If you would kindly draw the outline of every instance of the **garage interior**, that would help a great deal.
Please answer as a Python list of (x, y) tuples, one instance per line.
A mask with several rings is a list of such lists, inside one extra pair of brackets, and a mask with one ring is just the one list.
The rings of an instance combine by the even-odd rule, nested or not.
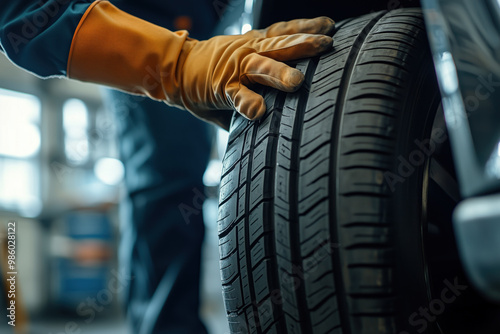
[[(0, 185), (0, 234), (5, 242), (8, 221), (15, 221), (17, 230), (17, 289), (22, 302), (17, 311), (25, 309), (26, 319), (22, 321), (29, 322), (29, 333), (67, 333), (67, 323), (76, 323), (83, 333), (127, 333), (128, 327), (120, 312), (119, 299), (120, 287), (110, 290), (108, 285), (116, 280), (122, 281), (117, 262), (117, 247), (119, 218), (118, 204), (123, 195), (123, 167), (118, 159), (112, 116), (103, 106), (100, 89), (95, 85), (58, 79), (41, 80), (15, 66), (0, 53)], [(213, 158), (203, 178), (207, 187), (207, 199), (204, 205), (206, 232), (204, 247), (202, 295), (202, 314), (210, 330), (215, 333), (228, 333), (221, 291), (217, 231), (216, 221), (217, 209), (217, 189), (220, 177), (220, 160), (223, 154), (227, 133), (220, 131), (214, 146)], [(2, 320), (0, 327), (1, 333), (12, 333), (12, 327)], [(1, 315), (5, 317), (5, 298), (1, 298)], [(96, 299), (95, 306), (87, 298)]]

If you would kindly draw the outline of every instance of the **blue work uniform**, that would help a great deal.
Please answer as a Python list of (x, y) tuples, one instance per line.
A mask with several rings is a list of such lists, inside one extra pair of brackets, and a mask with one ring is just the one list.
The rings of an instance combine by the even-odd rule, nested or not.
[[(135, 333), (204, 334), (206, 330), (199, 317), (200, 261), (204, 227), (202, 213), (190, 215), (188, 222), (180, 209), (183, 205), (191, 205), (198, 193), (203, 192), (202, 176), (210, 153), (209, 127), (185, 111), (179, 111), (160, 102), (116, 91), (108, 91), (106, 100), (111, 109), (115, 111), (118, 127), (121, 158), (125, 165), (126, 175), (125, 181), (128, 195), (122, 206), (121, 224), (120, 263), (125, 273), (133, 277), (124, 297), (128, 317)], [(2, 49), (9, 59), (21, 67), (41, 77), (66, 76), (67, 60), (74, 32), (83, 15), (92, 2), (83, 0), (21, 0), (9, 1), (0, 1), (0, 41)], [(213, 30), (217, 17), (211, 0), (192, 0), (172, 1), (150, 0), (110, 1), (121, 9), (134, 15), (172, 30), (176, 28), (174, 24), (179, 17), (189, 18), (192, 23), (191, 36), (200, 39), (208, 38)]]

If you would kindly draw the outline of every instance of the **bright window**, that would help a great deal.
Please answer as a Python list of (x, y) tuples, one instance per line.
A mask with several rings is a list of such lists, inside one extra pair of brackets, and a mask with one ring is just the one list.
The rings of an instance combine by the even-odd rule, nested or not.
[(40, 122), (41, 104), (39, 99), (32, 95), (0, 89), (0, 208), (6, 210), (17, 211), (23, 215), (30, 217), (38, 215), (41, 211), (39, 163), (38, 156), (41, 142), (40, 133)]
[(40, 146), (40, 130), (39, 126), (40, 118), (40, 103), (39, 99), (32, 95), (18, 93), (2, 89), (0, 89), (0, 155), (21, 158), (26, 158), (34, 156), (39, 152)]
[(88, 136), (89, 122), (89, 115), (87, 107), (83, 101), (76, 99), (70, 99), (63, 104), (63, 126), (65, 137), (64, 145), (66, 157), (71, 164), (78, 165), (86, 163), (89, 158), (89, 140)]

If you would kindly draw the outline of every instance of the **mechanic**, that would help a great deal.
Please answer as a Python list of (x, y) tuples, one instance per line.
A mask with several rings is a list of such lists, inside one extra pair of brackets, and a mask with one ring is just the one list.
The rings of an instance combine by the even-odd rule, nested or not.
[[(251, 85), (257, 83), (288, 91), (296, 91), (304, 79), (303, 74), (282, 62), (316, 55), (329, 49), (333, 40), (326, 35), (332, 32), (335, 23), (326, 18), (278, 23), (264, 30), (254, 30), (239, 36), (220, 36), (201, 41), (190, 38), (185, 30), (174, 31), (163, 27), (175, 28), (175, 17), (185, 14), (192, 18), (193, 31), (203, 39), (207, 38), (217, 19), (209, 14), (214, 11), (211, 1), (194, 0), (171, 3), (156, 0), (144, 1), (139, 5), (131, 1), (115, 2), (121, 9), (106, 1), (36, 0), (17, 0), (0, 2), (0, 41), (3, 51), (12, 62), (40, 77), (64, 77), (102, 84), (121, 90), (109, 93), (109, 100), (118, 115), (121, 153), (126, 169), (127, 202), (125, 207), (120, 255), (121, 264), (133, 278), (125, 297), (129, 317), (135, 333), (206, 333), (198, 314), (200, 256), (203, 233), (202, 216), (192, 218), (188, 225), (180, 215), (177, 203), (192, 201), (192, 189), (202, 187), (201, 178), (208, 157), (209, 147), (206, 128), (183, 113), (176, 113), (163, 103), (188, 110), (198, 117), (228, 129), (233, 108), (249, 119), (258, 119), (266, 110), (262, 97), (251, 90)], [(138, 94), (152, 99), (138, 98)]]

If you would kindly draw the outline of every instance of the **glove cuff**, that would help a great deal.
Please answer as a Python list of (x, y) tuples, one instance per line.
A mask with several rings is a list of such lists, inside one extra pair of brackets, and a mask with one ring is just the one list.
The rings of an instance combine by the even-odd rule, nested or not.
[(180, 104), (179, 81), (180, 73), (179, 59), (186, 58), (182, 54), (189, 50), (183, 50), (188, 35), (187, 31), (174, 32), (135, 17), (120, 10), (107, 1), (95, 1), (87, 10), (83, 16), (74, 34), (68, 59), (67, 74), (69, 78), (101, 84), (109, 86), (132, 93), (146, 95), (154, 99), (163, 100), (170, 104)]

